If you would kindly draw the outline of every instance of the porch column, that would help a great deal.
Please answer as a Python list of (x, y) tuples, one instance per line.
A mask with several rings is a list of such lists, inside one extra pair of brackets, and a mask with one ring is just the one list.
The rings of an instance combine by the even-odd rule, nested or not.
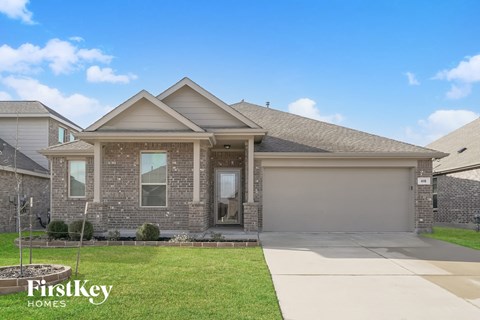
[(194, 141), (193, 146), (193, 202), (199, 202), (200, 200), (200, 141)]
[(248, 141), (248, 199), (247, 203), (253, 203), (254, 201), (254, 138), (250, 137)]
[(94, 145), (94, 202), (98, 203), (101, 199), (101, 192), (100, 187), (101, 189), (101, 166), (102, 146), (100, 142), (95, 142)]

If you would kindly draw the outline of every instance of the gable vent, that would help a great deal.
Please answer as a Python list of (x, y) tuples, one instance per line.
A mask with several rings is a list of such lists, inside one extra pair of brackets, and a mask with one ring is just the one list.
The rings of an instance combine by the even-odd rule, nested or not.
[(467, 147), (464, 147), (462, 148), (457, 151), (458, 153), (462, 153), (467, 150)]

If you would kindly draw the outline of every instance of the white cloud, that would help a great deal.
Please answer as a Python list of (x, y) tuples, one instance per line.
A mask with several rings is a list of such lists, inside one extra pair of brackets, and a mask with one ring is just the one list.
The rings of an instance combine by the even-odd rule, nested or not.
[(441, 71), (437, 73), (434, 77), (434, 79), (442, 80), (446, 80), (454, 83), (451, 88), (447, 93), (447, 97), (451, 99), (457, 99), (462, 98), (469, 95), (471, 91), (471, 84), (478, 82), (480, 82), (480, 54), (472, 57), (468, 57), (463, 61), (460, 62), (456, 67), (449, 70), (447, 69)]
[(408, 84), (412, 86), (419, 85), (420, 85), (420, 83), (417, 79), (414, 73), (410, 72), (406, 72), (405, 75), (406, 75), (408, 80)]
[(109, 63), (113, 57), (105, 54), (100, 49), (80, 49), (70, 42), (57, 39), (52, 39), (42, 48), (29, 43), (23, 44), (16, 49), (6, 45), (0, 46), (0, 72), (4, 72), (21, 73), (25, 74), (32, 73), (39, 71), (44, 63), (47, 63), (54, 74), (67, 74), (80, 67), (83, 63), (90, 62), (96, 62)]
[(316, 103), (314, 100), (307, 98), (301, 98), (293, 102), (288, 105), (288, 111), (291, 113), (317, 120), (333, 123), (340, 123), (345, 118), (341, 114), (325, 115), (321, 115), (318, 107), (316, 107)]
[(75, 122), (77, 117), (95, 115), (103, 112), (104, 108), (97, 100), (78, 93), (74, 93), (70, 95), (62, 93), (58, 89), (50, 87), (39, 82), (38, 80), (26, 77), (19, 77), (9, 76), (1, 80), (4, 85), (14, 90), (19, 98), (23, 100), (38, 100)]
[(87, 80), (90, 82), (101, 82), (118, 83), (122, 83), (126, 84), (133, 80), (137, 79), (137, 76), (133, 74), (123, 75), (116, 75), (113, 69), (109, 68), (101, 68), (98, 66), (92, 66), (87, 69)]
[(450, 99), (459, 99), (468, 96), (471, 92), (471, 85), (469, 84), (459, 84), (461, 85), (456, 84), (452, 84), (450, 90), (446, 93), (446, 97)]
[(429, 115), (427, 119), (423, 120), (419, 120), (416, 127), (406, 127), (405, 132), (406, 140), (419, 145), (425, 145), (445, 135), (478, 118), (479, 114), (469, 110), (437, 110)]
[(82, 37), (78, 36), (71, 36), (73, 37), (69, 37), (69, 41), (70, 40), (74, 42), (84, 42), (84, 39)]
[(34, 21), (32, 19), (32, 13), (26, 7), (30, 0), (0, 0), (0, 12), (13, 19), (19, 19), (23, 22), (27, 24), (34, 24)]
[(13, 99), (12, 98), (10, 94), (4, 91), (0, 91), (0, 100), (4, 101), (8, 101)]

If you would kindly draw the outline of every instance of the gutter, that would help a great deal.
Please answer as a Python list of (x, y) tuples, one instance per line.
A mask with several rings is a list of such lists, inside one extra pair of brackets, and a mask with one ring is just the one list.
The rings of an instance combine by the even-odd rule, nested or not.
[(254, 159), (320, 159), (324, 158), (329, 159), (355, 158), (360, 159), (380, 158), (385, 159), (396, 159), (400, 158), (405, 159), (439, 159), (448, 155), (447, 153), (437, 152), (254, 152)]
[(480, 164), (477, 164), (473, 165), (456, 168), (448, 169), (440, 171), (433, 171), (433, 175), (441, 175), (451, 173), (460, 172), (474, 169), (478, 169), (480, 168)]
[[(26, 175), (39, 177), (43, 178), (50, 179), (50, 174), (48, 173), (41, 173), (33, 171), (22, 169), (18, 169), (17, 167), (17, 173), (20, 174)], [(14, 173), (15, 171), (15, 169), (7, 166), (0, 166), (0, 170), (12, 172)]]

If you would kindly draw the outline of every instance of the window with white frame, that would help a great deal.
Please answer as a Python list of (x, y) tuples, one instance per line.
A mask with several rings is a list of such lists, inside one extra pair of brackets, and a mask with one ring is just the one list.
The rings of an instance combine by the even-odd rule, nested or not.
[(69, 142), (73, 142), (75, 139), (75, 135), (74, 137), (73, 133), (70, 132), (69, 137)]
[(58, 141), (59, 143), (63, 143), (67, 140), (64, 139), (66, 139), (67, 131), (65, 128), (61, 127), (59, 127), (58, 130)]
[(164, 207), (167, 203), (167, 169), (166, 165), (167, 161), (167, 156), (165, 152), (141, 152), (141, 159), (140, 177), (141, 187), (141, 206), (148, 207)]
[(71, 160), (68, 162), (69, 176), (69, 197), (74, 198), (84, 198), (86, 193), (86, 160)]

